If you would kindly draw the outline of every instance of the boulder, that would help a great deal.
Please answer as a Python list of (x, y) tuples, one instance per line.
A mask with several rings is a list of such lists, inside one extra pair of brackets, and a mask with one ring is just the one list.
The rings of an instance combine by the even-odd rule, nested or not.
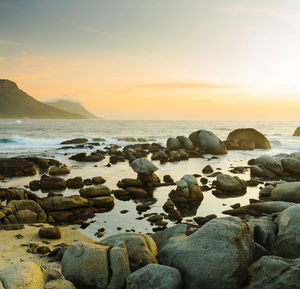
[(4, 176), (5, 177), (26, 176), (35, 175), (37, 171), (36, 169), (36, 165), (32, 162), (21, 158), (0, 158), (0, 175)]
[(226, 154), (227, 150), (226, 146), (222, 142), (215, 134), (209, 131), (203, 130), (198, 130), (200, 131), (193, 132), (189, 137), (189, 138), (193, 143), (195, 146), (200, 148), (203, 152), (218, 155)]
[(88, 200), (84, 198), (79, 196), (74, 196), (66, 197), (56, 196), (58, 197), (53, 197), (42, 199), (40, 204), (41, 206), (46, 212), (57, 211), (71, 210), (76, 208), (87, 207), (89, 204)]
[(281, 288), (279, 289), (300, 288), (300, 259), (284, 259), (280, 257), (274, 256), (264, 256), (256, 262), (252, 264), (249, 268), (250, 284), (244, 288), (247, 289), (262, 289), (260, 288), (268, 289)]
[(94, 185), (100, 185), (106, 182), (106, 181), (103, 177), (99, 176), (95, 177), (94, 178), (93, 176), (92, 181)]
[(80, 196), (84, 197), (85, 198), (92, 198), (102, 196), (109, 196), (111, 195), (111, 191), (110, 190), (107, 186), (103, 185), (99, 185), (97, 186), (93, 186), (85, 188), (80, 189)]
[(284, 183), (276, 185), (276, 187), (272, 189), (271, 193), (271, 197), (273, 201), (284, 201), (289, 202), (300, 203), (300, 182), (286, 182), (288, 183)]
[(158, 168), (148, 160), (144, 158), (139, 158), (135, 160), (134, 160), (130, 165), (133, 170), (137, 173), (146, 175), (150, 175), (155, 172)]
[(258, 131), (252, 128), (244, 128), (240, 129), (237, 129), (231, 132), (227, 137), (227, 141), (233, 141), (239, 144), (239, 146), (243, 146), (243, 144), (248, 143), (254, 143), (255, 147), (255, 149), (270, 149), (271, 147), (269, 140), (261, 133)]
[(251, 177), (255, 177), (265, 179), (277, 179), (278, 177), (278, 175), (277, 175), (271, 171), (265, 168), (262, 164), (257, 164), (259, 165), (252, 165), (250, 169), (250, 173)]
[(60, 227), (41, 227), (39, 231), (39, 237), (41, 238), (56, 239), (60, 239), (61, 237), (61, 232)]
[(207, 223), (194, 233), (189, 236), (171, 250), (166, 250), (162, 249), (157, 256), (161, 264), (174, 267), (180, 271), (183, 282), (183, 288), (189, 289), (234, 288), (240, 288), (247, 278), (247, 271), (252, 259), (252, 253), (254, 245), (254, 241), (249, 226), (239, 218), (231, 217), (216, 218)]
[(300, 204), (295, 204), (297, 205), (292, 206), (281, 212), (275, 221), (278, 226), (278, 233), (274, 244), (272, 248), (272, 252), (276, 255), (286, 258), (300, 258)]
[(293, 135), (294, 136), (300, 136), (300, 127), (297, 127)]
[(116, 248), (108, 245), (98, 244), (78, 241), (70, 245), (68, 249), (65, 252), (62, 259), (62, 272), (66, 279), (71, 281), (79, 289), (105, 289), (103, 288), (112, 289), (121, 289), (124, 287), (126, 278), (130, 273), (127, 251), (124, 245), (120, 244), (120, 246)]
[(47, 271), (42, 267), (33, 262), (20, 262), (20, 263), (5, 268), (0, 271), (0, 279), (5, 289), (44, 289), (45, 285), (47, 281)]
[(127, 187), (125, 191), (128, 193), (131, 198), (135, 199), (147, 197), (148, 195), (147, 191), (141, 188), (131, 187)]
[(46, 175), (43, 175), (41, 178), (40, 182), (40, 186), (42, 190), (63, 190), (66, 188), (67, 184), (65, 180), (61, 178), (55, 177), (50, 177)]
[(73, 189), (78, 189), (83, 187), (84, 185), (84, 183), (81, 177), (73, 177), (75, 178), (71, 178), (67, 180), (67, 187)]
[(178, 136), (176, 137), (179, 141), (182, 147), (183, 148), (188, 151), (192, 151), (194, 149), (194, 145), (192, 141), (188, 138), (184, 136)]
[(131, 270), (134, 271), (150, 263), (157, 263), (156, 257), (157, 253), (157, 248), (155, 243), (153, 239), (149, 236), (144, 234), (132, 233), (123, 233), (115, 235), (102, 239), (100, 243), (109, 245), (118, 246), (124, 242), (126, 248), (128, 253), (130, 265)]
[(275, 174), (275, 175), (280, 176), (283, 174), (283, 169), (281, 165), (280, 161), (279, 161), (271, 156), (267, 155), (262, 155), (264, 156), (261, 156), (256, 159), (255, 160), (255, 165), (261, 165), (266, 169), (270, 171)]
[(44, 289), (76, 289), (76, 288), (73, 283), (69, 281), (62, 278), (59, 279), (50, 281), (49, 283), (48, 281)]
[(220, 174), (217, 176), (216, 185), (217, 189), (218, 189), (224, 192), (233, 193), (237, 193), (245, 191), (247, 186), (245, 181), (240, 179), (239, 178), (235, 176), (233, 177), (229, 175), (225, 174)]
[(166, 146), (168, 151), (176, 151), (182, 148), (182, 146), (179, 140), (175, 138), (169, 138), (168, 137)]
[(55, 166), (51, 168), (49, 172), (49, 174), (54, 176), (59, 175), (65, 175), (70, 173), (69, 167), (68, 169), (66, 166), (57, 167)]
[(92, 206), (99, 208), (110, 208), (114, 206), (114, 197), (110, 196), (101, 196), (97, 197), (89, 198), (89, 202), (90, 201)]
[(159, 289), (181, 289), (182, 283), (180, 272), (174, 268), (162, 265), (154, 264), (149, 264), (129, 275), (126, 279), (126, 289), (154, 289), (152, 288)]
[(62, 145), (69, 144), (80, 144), (88, 142), (88, 139), (84, 138), (73, 138), (75, 139), (68, 140), (61, 142)]
[(300, 176), (300, 160), (296, 159), (298, 158), (291, 157), (287, 157), (289, 158), (285, 158), (282, 160), (282, 164), (284, 171), (292, 175), (299, 176)]
[(39, 190), (40, 190), (40, 181), (38, 180), (34, 180), (30, 182), (29, 185), (30, 190), (34, 191)]

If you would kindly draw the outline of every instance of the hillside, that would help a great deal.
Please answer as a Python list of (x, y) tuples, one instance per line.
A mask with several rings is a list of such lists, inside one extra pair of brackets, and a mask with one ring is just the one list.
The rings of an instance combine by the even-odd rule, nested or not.
[(54, 107), (44, 103), (40, 102), (18, 88), (17, 84), (9, 80), (5, 79), (0, 79), (0, 118), (40, 118), (63, 119), (85, 119), (86, 117), (75, 113), (71, 113)]
[(81, 115), (89, 119), (101, 119), (95, 115), (91, 113), (83, 106), (79, 103), (71, 101), (60, 99), (58, 100), (54, 100), (46, 102), (47, 104), (52, 106), (63, 110)]

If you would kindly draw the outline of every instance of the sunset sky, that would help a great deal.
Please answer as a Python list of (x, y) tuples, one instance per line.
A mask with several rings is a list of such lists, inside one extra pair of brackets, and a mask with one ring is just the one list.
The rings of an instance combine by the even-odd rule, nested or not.
[(15, 81), (21, 89), (41, 101), (57, 98), (76, 99), (92, 112), (107, 119), (182, 119), (207, 120), (300, 120), (300, 0), (290, 0), (159, 0), (0, 0), (0, 77)]

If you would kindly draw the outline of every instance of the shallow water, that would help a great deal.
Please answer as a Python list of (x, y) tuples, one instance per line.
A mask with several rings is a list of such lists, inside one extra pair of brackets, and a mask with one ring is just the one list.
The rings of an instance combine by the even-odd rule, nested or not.
[[(199, 129), (209, 129), (222, 139), (226, 139), (229, 132), (239, 127), (253, 127), (265, 134), (271, 142), (272, 149), (267, 151), (258, 150), (250, 151), (230, 151), (226, 156), (220, 156), (216, 159), (208, 160), (209, 155), (204, 159), (192, 159), (175, 163), (160, 164), (159, 162), (154, 162), (159, 168), (157, 175), (162, 179), (165, 174), (170, 174), (176, 182), (185, 174), (202, 174), (202, 168), (208, 164), (212, 166), (214, 170), (220, 169), (224, 173), (228, 173), (230, 167), (239, 165), (246, 166), (249, 159), (265, 154), (275, 154), (283, 152), (289, 153), (300, 150), (300, 138), (291, 136), (298, 124), (294, 122), (212, 122), (190, 121), (114, 121), (92, 120), (0, 120), (0, 157), (7, 157), (23, 155), (32, 155), (53, 157), (68, 165), (72, 172), (64, 178), (79, 176), (83, 178), (89, 178), (100, 175), (107, 180), (106, 185), (112, 189), (116, 189), (117, 180), (127, 177), (137, 177), (129, 166), (128, 162), (116, 164), (109, 168), (105, 166), (108, 162), (108, 158), (98, 163), (79, 163), (68, 159), (69, 155), (82, 150), (57, 150), (61, 141), (77, 137), (97, 138), (101, 137), (106, 139), (102, 146), (113, 143), (123, 146), (130, 143), (116, 140), (121, 137), (139, 137), (156, 139), (160, 144), (165, 144), (167, 138), (172, 136), (183, 135), (187, 136), (192, 132)], [(94, 218), (95, 222), (82, 232), (94, 238), (94, 233), (101, 227), (106, 228), (105, 237), (118, 232), (117, 227), (122, 227), (121, 232), (133, 229), (138, 232), (151, 232), (152, 228), (146, 220), (135, 220), (139, 216), (135, 208), (138, 202), (132, 200), (124, 202), (116, 199), (114, 209), (108, 213), (97, 214)], [(222, 211), (229, 209), (232, 204), (239, 203), (243, 205), (249, 204), (249, 198), (258, 198), (259, 187), (249, 188), (244, 196), (232, 198), (220, 199), (212, 195), (211, 191), (204, 192), (204, 199), (194, 215), (203, 216), (210, 214), (222, 215)], [(147, 200), (151, 207), (146, 213), (163, 213), (162, 206), (167, 199), (172, 187), (160, 187), (155, 190), (152, 199)], [(40, 174), (33, 177), (23, 177), (11, 179), (5, 183), (1, 183), (1, 187), (18, 186), (22, 187), (34, 179), (40, 179)], [(67, 189), (61, 193), (67, 195), (78, 194), (78, 190)], [(249, 172), (238, 176), (246, 180), (249, 179)], [(130, 212), (124, 214), (118, 213), (125, 209)], [(185, 220), (190, 219), (194, 216), (187, 216)], [(46, 195), (38, 190), (39, 195)]]

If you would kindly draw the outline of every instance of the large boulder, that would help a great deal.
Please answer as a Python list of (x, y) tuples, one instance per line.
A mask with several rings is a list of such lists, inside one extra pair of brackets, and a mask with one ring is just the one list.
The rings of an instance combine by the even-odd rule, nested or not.
[(275, 174), (275, 175), (280, 176), (283, 174), (283, 169), (280, 162), (275, 158), (274, 158), (271, 156), (267, 155), (263, 155), (255, 159), (255, 160), (254, 164), (263, 166), (264, 168), (270, 171)]
[(79, 242), (79, 241), (70, 245), (70, 246), (65, 252), (62, 259), (62, 272), (66, 279), (71, 281), (79, 289), (120, 289), (124, 288), (126, 278), (130, 273), (128, 258), (126, 248), (122, 244), (118, 247), (114, 247), (107, 245), (84, 242)]
[(71, 210), (76, 208), (87, 207), (89, 204), (88, 200), (82, 197), (78, 196), (74, 196), (66, 197), (59, 196), (55, 197), (51, 197), (41, 200), (40, 204), (41, 206), (46, 212), (57, 211)]
[(299, 176), (300, 176), (300, 160), (294, 157), (287, 157), (289, 158), (285, 158), (282, 160), (282, 164), (284, 171), (292, 175)]
[(194, 145), (192, 141), (188, 138), (184, 136), (178, 136), (175, 138), (180, 141), (181, 145), (184, 149), (188, 151), (192, 151), (194, 149)]
[(254, 245), (254, 241), (249, 226), (239, 218), (231, 217), (216, 218), (203, 225), (199, 230), (192, 234), (176, 246), (169, 250), (162, 249), (158, 254), (158, 258), (161, 264), (177, 268), (181, 273), (184, 289), (209, 289), (213, 288), (217, 289), (240, 288), (247, 278), (247, 271), (252, 259), (252, 253)]
[(294, 136), (300, 136), (300, 127), (297, 127), (293, 135)]
[(101, 242), (103, 244), (118, 246), (122, 245), (124, 241), (124, 243), (128, 253), (130, 264), (131, 270), (134, 271), (150, 263), (157, 263), (156, 254), (157, 256), (157, 248), (155, 243), (151, 237), (147, 235), (143, 234), (133, 233), (123, 233), (115, 235), (103, 239)]
[(251, 146), (253, 145), (249, 146), (249, 142), (250, 144), (254, 144), (254, 148), (257, 149), (270, 149), (271, 147), (269, 140), (261, 133), (255, 129), (251, 128), (244, 128), (240, 129), (237, 129), (229, 133), (227, 137), (227, 141), (231, 141), (237, 143), (241, 148), (246, 147), (253, 147)]
[(5, 289), (44, 289), (45, 285), (47, 281), (47, 271), (42, 267), (33, 262), (20, 262), (20, 263), (5, 268), (0, 271), (0, 279)]
[(98, 186), (93, 186), (80, 189), (80, 195), (85, 198), (91, 198), (103, 196), (109, 196), (111, 195), (111, 191), (110, 190), (107, 186), (103, 185), (96, 185)]
[(139, 174), (148, 175), (152, 175), (158, 168), (148, 160), (145, 158), (139, 158), (135, 160), (130, 164), (132, 169), (137, 173)]
[(181, 142), (176, 138), (169, 138), (168, 137), (166, 146), (168, 151), (176, 151), (182, 148)]
[(300, 182), (288, 182), (286, 183), (278, 184), (271, 192), (271, 197), (273, 201), (282, 201), (291, 202), (300, 203)]
[(278, 232), (277, 237), (273, 246), (272, 251), (275, 254), (285, 258), (300, 258), (300, 204), (297, 204), (281, 212), (275, 220), (278, 226)]
[(242, 192), (246, 190), (246, 182), (237, 177), (238, 176), (233, 177), (229, 175), (225, 174), (220, 174), (217, 176), (216, 185), (217, 189), (218, 189), (226, 193), (226, 192), (231, 193), (237, 193)]
[(45, 175), (44, 174), (41, 178), (40, 182), (40, 186), (42, 190), (63, 190), (66, 188), (67, 184), (65, 180), (61, 178), (56, 177), (52, 177)]
[(21, 158), (0, 158), (0, 175), (4, 176), (5, 177), (26, 176), (35, 175), (37, 171), (36, 169), (36, 165), (32, 162)]
[(195, 146), (200, 148), (203, 152), (218, 155), (226, 154), (227, 153), (227, 149), (223, 142), (212, 132), (204, 130), (200, 130), (190, 134), (189, 139), (192, 141)]
[(129, 275), (126, 279), (126, 289), (154, 289), (152, 288), (159, 289), (181, 289), (182, 283), (180, 272), (175, 268), (170, 267), (162, 265), (154, 264), (149, 264)]
[(300, 259), (294, 259), (290, 260), (275, 256), (264, 256), (256, 262), (252, 264), (249, 268), (250, 284), (244, 288), (247, 289), (262, 289), (260, 288), (269, 289), (279, 288), (281, 289), (300, 288)]
[(49, 174), (54, 176), (61, 175), (65, 175), (70, 173), (69, 167), (68, 169), (66, 166), (57, 167), (55, 166), (53, 167), (49, 170)]

